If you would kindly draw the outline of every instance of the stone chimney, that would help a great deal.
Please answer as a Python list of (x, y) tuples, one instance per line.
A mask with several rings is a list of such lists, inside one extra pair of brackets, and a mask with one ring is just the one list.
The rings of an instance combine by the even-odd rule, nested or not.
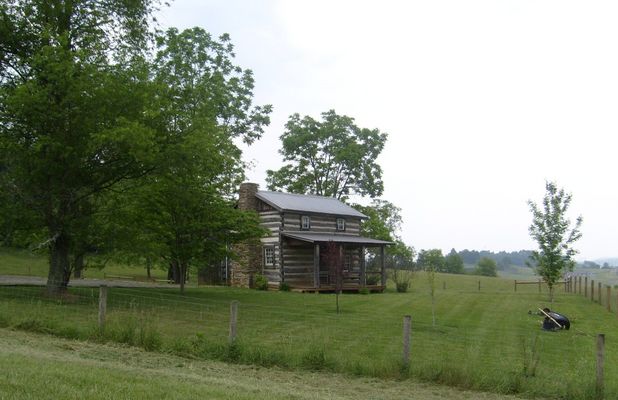
[[(238, 287), (253, 287), (254, 279), (255, 275), (261, 271), (262, 261), (261, 244), (259, 240), (255, 240), (236, 244), (233, 249), (237, 255), (237, 259), (232, 261), (230, 265), (230, 285)], [(257, 212), (258, 208), (258, 200), (255, 196), (258, 190), (258, 184), (248, 182), (240, 184), (239, 192), (238, 209), (245, 211), (252, 211)]]
[(245, 211), (248, 210), (253, 210), (257, 211), (258, 200), (255, 196), (258, 190), (258, 184), (246, 182), (240, 185), (239, 193), (238, 208)]

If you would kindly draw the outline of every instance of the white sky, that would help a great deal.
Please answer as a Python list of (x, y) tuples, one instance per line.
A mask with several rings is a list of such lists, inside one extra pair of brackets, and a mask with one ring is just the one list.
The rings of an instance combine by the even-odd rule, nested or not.
[(247, 177), (265, 188), (266, 170), (280, 167), (279, 138), (289, 115), (296, 112), (316, 118), (329, 109), (354, 117), (360, 127), (377, 128), (390, 136), (378, 163), (383, 167), (385, 188), (383, 198), (401, 207), (404, 221), (402, 239), (416, 248), (511, 250), (535, 248), (528, 234), (531, 217), (526, 200), (541, 201), (546, 180), (553, 180), (573, 194), (572, 219), (580, 214), (584, 216), (583, 237), (577, 244), (582, 259), (618, 256), (615, 246), (618, 232), (618, 187), (616, 183), (618, 112), (618, 1), (467, 0), (383, 1), (312, 0), (308, 1), (177, 0), (160, 14), (160, 24), (181, 29), (199, 25), (216, 36), (228, 32), (236, 49), (236, 63), (255, 72), (255, 104), (273, 104), (272, 123), (260, 141), (244, 151), (247, 159), (255, 162)]

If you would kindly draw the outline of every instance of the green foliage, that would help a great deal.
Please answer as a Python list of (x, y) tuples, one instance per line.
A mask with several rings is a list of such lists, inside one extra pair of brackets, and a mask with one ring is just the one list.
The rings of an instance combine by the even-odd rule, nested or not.
[[(361, 287), (358, 291), (358, 293), (362, 295), (366, 295), (370, 294), (370, 290), (369, 289), (365, 287)], [(0, 322), (0, 327), (1, 325), (1, 320)]]
[(377, 129), (372, 130), (355, 126), (353, 118), (339, 115), (333, 110), (322, 113), (322, 121), (318, 121), (309, 116), (302, 117), (298, 114), (291, 115), (281, 136), (282, 146), (280, 153), (287, 164), (277, 171), (267, 170), (267, 182), (270, 190), (283, 190), (292, 193), (313, 194), (340, 199), (345, 199), (352, 195), (369, 196), (373, 198), (381, 195), (383, 191), (382, 171), (376, 160), (383, 149), (388, 136)]
[(144, 258), (176, 266), (184, 275), (189, 267), (217, 259), (236, 241), (259, 236), (255, 219), (230, 210), (232, 194), (243, 177), (244, 165), (235, 138), (250, 143), (259, 138), (269, 120), (270, 106), (252, 106), (253, 74), (234, 65), (232, 45), (227, 34), (216, 40), (200, 27), (180, 32), (173, 28), (154, 39), (149, 23), (159, 1), (120, 2), (105, 0), (52, 3), (21, 0), (0, 8), (1, 53), (0, 60), (0, 175), (0, 237), (6, 242), (15, 243), (16, 225), (39, 237), (38, 246), (50, 248), (49, 292), (65, 291), (71, 272), (86, 265), (85, 257), (91, 253), (121, 253), (123, 257)]
[(464, 264), (462, 259), (456, 251), (452, 249), (449, 254), (445, 257), (444, 270), (443, 272), (457, 274), (464, 274)]
[(436, 291), (435, 278), (436, 272), (443, 270), (445, 265), (445, 259), (440, 249), (432, 249), (430, 250), (421, 250), (417, 260), (418, 267), (423, 269), (426, 275), (431, 299), (432, 319), (432, 325), (436, 326), (435, 307), (435, 289)]
[(255, 289), (264, 291), (268, 290), (268, 280), (264, 275), (258, 274), (256, 275), (255, 276), (254, 285)]
[(446, 261), (440, 249), (432, 249), (428, 250), (420, 250), (417, 260), (417, 268), (427, 271), (444, 272), (446, 268)]
[(396, 237), (401, 228), (402, 222), (401, 213), (401, 209), (392, 203), (385, 200), (377, 199), (373, 199), (370, 205), (366, 206), (354, 204), (353, 207), (368, 217), (361, 226), (361, 235), (384, 241), (393, 241)]
[(412, 280), (413, 276), (413, 271), (409, 270), (395, 269), (391, 271), (391, 278), (395, 285), (397, 292), (402, 293), (407, 292)]
[(290, 286), (287, 282), (281, 282), (279, 286), (279, 290), (282, 291), (286, 292), (290, 291), (291, 287)]
[(380, 276), (377, 274), (367, 274), (365, 280), (367, 285), (377, 285), (380, 281)]
[[(414, 248), (406, 245), (399, 237), (402, 221), (401, 214), (401, 209), (392, 203), (385, 200), (373, 199), (371, 204), (367, 206), (363, 206), (355, 203), (353, 207), (368, 217), (361, 226), (361, 236), (369, 237), (375, 239), (393, 242), (394, 244), (386, 247), (385, 252), (385, 266), (388, 268), (410, 268), (414, 263), (413, 261), (415, 253)], [(367, 254), (368, 255), (367, 266), (370, 270), (379, 268), (379, 252), (375, 249), (369, 248)]]
[(537, 273), (544, 279), (550, 290), (550, 300), (553, 300), (553, 287), (565, 271), (573, 269), (575, 263), (573, 258), (578, 252), (572, 247), (575, 242), (581, 238), (580, 228), (582, 221), (581, 215), (577, 218), (575, 223), (571, 228), (571, 222), (566, 215), (572, 200), (572, 195), (567, 193), (552, 182), (546, 182), (546, 191), (541, 207), (531, 201), (527, 202), (534, 218), (529, 228), (530, 235), (535, 240), (539, 247), (537, 251), (532, 252), (531, 258), (536, 264)]
[(48, 286), (50, 293), (59, 291), (66, 286), (72, 267), (70, 258), (84, 251), (85, 241), (95, 231), (101, 196), (108, 190), (124, 182), (141, 177), (153, 168), (153, 156), (157, 151), (157, 138), (145, 111), (151, 98), (145, 56), (149, 35), (148, 21), (155, 5), (153, 1), (125, 3), (104, 0), (72, 2), (70, 7), (64, 2), (37, 2), (24, 0), (0, 9), (2, 36), (0, 66), (0, 161), (3, 166), (0, 191), (9, 193), (21, 209), (30, 209), (30, 213), (16, 213), (24, 217), (22, 225), (37, 230), (45, 228), (45, 243), (50, 249), (50, 270)]
[(497, 265), (495, 261), (489, 258), (483, 257), (476, 266), (475, 270), (475, 274), (483, 276), (496, 277), (497, 275)]

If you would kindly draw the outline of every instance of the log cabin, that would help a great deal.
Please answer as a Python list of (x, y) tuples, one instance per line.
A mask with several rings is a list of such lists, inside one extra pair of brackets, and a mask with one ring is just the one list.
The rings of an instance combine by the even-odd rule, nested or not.
[[(291, 194), (279, 192), (258, 190), (258, 185), (253, 183), (244, 183), (240, 186), (238, 207), (243, 210), (252, 210), (258, 213), (262, 225), (270, 233), (258, 242), (241, 244), (235, 249), (239, 257), (230, 264), (230, 282), (231, 286), (251, 287), (255, 274), (261, 274), (267, 278), (270, 287), (279, 287), (283, 281), (293, 290), (306, 291), (333, 291), (338, 277), (344, 291), (356, 291), (364, 287), (372, 291), (382, 291), (386, 283), (384, 260), (384, 249), (390, 242), (360, 236), (361, 224), (368, 217), (337, 199), (320, 196)], [(380, 271), (366, 271), (365, 264), (366, 248), (375, 248), (381, 256)], [(334, 268), (326, 253), (334, 248), (333, 242), (339, 253), (339, 268)], [(367, 277), (370, 273), (378, 275), (377, 281), (368, 286)]]

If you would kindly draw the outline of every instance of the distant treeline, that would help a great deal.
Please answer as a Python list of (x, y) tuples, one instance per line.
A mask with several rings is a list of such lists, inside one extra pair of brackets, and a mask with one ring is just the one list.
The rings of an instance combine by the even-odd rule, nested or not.
[(522, 250), (510, 252), (502, 251), (495, 253), (491, 251), (483, 250), (481, 251), (465, 249), (457, 253), (466, 265), (477, 265), (481, 258), (488, 258), (493, 260), (496, 262), (498, 269), (502, 270), (510, 266), (518, 266), (525, 267), (527, 262), (530, 262), (530, 256), (533, 251), (527, 250)]

